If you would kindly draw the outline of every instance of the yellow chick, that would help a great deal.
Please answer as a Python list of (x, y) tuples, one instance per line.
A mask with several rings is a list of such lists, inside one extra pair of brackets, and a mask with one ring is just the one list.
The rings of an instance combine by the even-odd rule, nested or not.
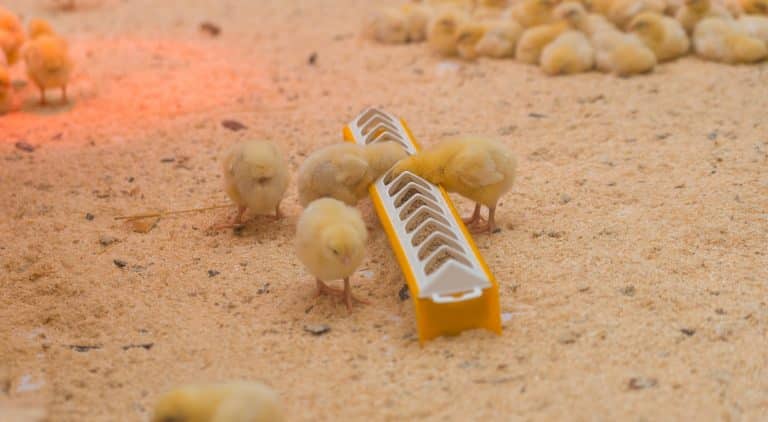
[(708, 60), (727, 63), (751, 63), (760, 61), (768, 57), (768, 48), (765, 42), (751, 36), (735, 21), (716, 18), (705, 18), (696, 25), (693, 36), (693, 42), (696, 53), (701, 57)]
[(55, 34), (48, 23), (42, 20), (35, 19), (30, 22), (30, 40), (24, 45), (23, 53), (28, 75), (41, 92), (41, 104), (46, 104), (45, 90), (58, 88), (62, 89), (62, 101), (67, 103), (67, 85), (73, 65), (69, 55), (67, 42)]
[(768, 15), (768, 0), (741, 0), (740, 2), (741, 8), (744, 14)]
[(485, 33), (486, 29), (485, 25), (474, 22), (465, 22), (458, 28), (456, 38), (456, 47), (459, 57), (468, 60), (474, 60), (478, 55), (476, 50), (476, 46), (483, 37)]
[(691, 34), (698, 22), (707, 17), (720, 17), (726, 19), (733, 18), (727, 9), (718, 3), (713, 3), (712, 0), (685, 0), (683, 5), (677, 11), (675, 15), (676, 20), (682, 25), (687, 34)]
[(570, 30), (563, 33), (551, 43), (544, 48), (541, 57), (541, 67), (544, 72), (549, 75), (559, 75), (581, 73), (591, 70), (594, 66), (594, 50), (589, 40), (584, 33), (578, 31)]
[(644, 12), (635, 16), (630, 23), (628, 29), (639, 37), (655, 54), (658, 62), (662, 62), (675, 59), (688, 53), (690, 46), (690, 41), (685, 31), (680, 23), (676, 20), (670, 17), (664, 16), (654, 12)]
[(407, 18), (405, 14), (401, 9), (392, 7), (376, 9), (370, 17), (365, 21), (366, 25), (363, 32), (370, 38), (376, 41), (387, 44), (398, 44), (407, 43), (409, 36)]
[(280, 204), (289, 183), (289, 173), (287, 164), (281, 152), (273, 143), (265, 141), (245, 141), (232, 146), (224, 157), (222, 165), (224, 176), (224, 184), (226, 193), (238, 207), (238, 212), (232, 223), (216, 226), (218, 228), (236, 227), (242, 224), (242, 218), (247, 209), (260, 216), (274, 212), (276, 218), (280, 218)]
[(620, 29), (625, 29), (629, 22), (638, 14), (647, 11), (656, 12), (662, 15), (666, 8), (666, 2), (663, 0), (614, 0), (607, 15), (608, 19)]
[(8, 69), (4, 66), (0, 64), (0, 115), (7, 113), (11, 109), (12, 87), (10, 75)]
[(392, 174), (396, 176), (405, 171), (409, 171), (435, 184), (442, 185), (446, 190), (457, 193), (476, 202), (475, 210), (472, 216), (463, 221), (470, 226), (483, 220), (480, 215), (481, 205), (485, 205), (490, 211), (485, 225), (473, 227), (473, 231), (486, 231), (492, 234), (495, 230), (495, 212), (498, 201), (502, 195), (511, 189), (515, 178), (516, 160), (503, 144), (497, 141), (478, 137), (466, 137), (443, 141), (433, 148), (408, 157), (400, 161), (393, 167)]
[(626, 34), (617, 30), (606, 30), (595, 33), (592, 39), (595, 50), (595, 64), (600, 71), (612, 73), (622, 77), (651, 72), (657, 63), (655, 54), (634, 34)]
[(493, 19), (501, 17), (508, 7), (508, 2), (504, 0), (479, 0), (472, 11), (473, 18), (478, 19)]
[(757, 15), (742, 15), (737, 21), (738, 26), (749, 35), (764, 42), (768, 43), (768, 17)]
[(431, 8), (425, 5), (410, 3), (406, 3), (401, 6), (401, 9), (405, 17), (406, 32), (407, 32), (409, 42), (422, 42), (426, 40), (427, 31), (427, 27), (430, 18), (433, 12)]
[(478, 55), (497, 58), (513, 57), (517, 43), (522, 34), (523, 30), (521, 26), (514, 20), (499, 20), (489, 23), (483, 36), (474, 48)]
[(316, 199), (324, 197), (331, 197), (344, 202), (349, 205), (356, 205), (359, 200), (367, 196), (369, 186), (392, 167), (392, 165), (407, 155), (404, 149), (398, 144), (394, 142), (379, 142), (365, 147), (350, 143), (344, 143), (327, 146), (312, 153), (299, 167), (298, 184), (299, 200), (302, 206), (306, 206)]
[(522, 0), (518, 2), (509, 10), (512, 17), (525, 28), (529, 28), (554, 22), (552, 13), (558, 0)]
[(438, 8), (444, 8), (448, 7), (457, 8), (468, 12), (474, 9), (476, 5), (476, 0), (427, 0), (426, 3), (431, 6)]
[(234, 422), (238, 421), (261, 422), (284, 422), (285, 418), (279, 404), (277, 395), (269, 388), (262, 384), (254, 382), (239, 381), (217, 384), (195, 384), (183, 386), (170, 391), (161, 396), (155, 405), (151, 421), (156, 422)]
[(24, 29), (17, 15), (0, 6), (0, 47), (4, 54), (8, 64), (12, 65), (18, 62), (20, 50), (25, 40)]
[(602, 15), (594, 13), (588, 13), (581, 3), (574, 1), (568, 1), (557, 6), (553, 13), (556, 18), (568, 22), (571, 28), (575, 29), (584, 33), (589, 37), (598, 31), (605, 30), (616, 29), (615, 26)]
[(609, 14), (615, 0), (588, 0), (584, 6), (588, 8), (590, 12), (606, 16)]
[(427, 35), (427, 39), (429, 47), (438, 54), (445, 56), (454, 56), (458, 53), (457, 46), (457, 37), (459, 28), (468, 20), (468, 16), (464, 12), (457, 8), (444, 8), (436, 13), (431, 20), (428, 26)]
[[(333, 198), (322, 198), (314, 201), (304, 210), (297, 224), (296, 235), (296, 248), (298, 257), (308, 270), (316, 279), (318, 294), (330, 294), (342, 296), (348, 310), (351, 310), (352, 302), (369, 303), (351, 294), (350, 277), (364, 260), (367, 237), (367, 231), (359, 210)], [(344, 279), (344, 290), (329, 287), (325, 282)]]
[(564, 21), (560, 22), (537, 26), (525, 30), (517, 44), (515, 55), (516, 59), (524, 63), (531, 64), (539, 64), (541, 53), (546, 46), (557, 38), (561, 34), (570, 29), (568, 24)]

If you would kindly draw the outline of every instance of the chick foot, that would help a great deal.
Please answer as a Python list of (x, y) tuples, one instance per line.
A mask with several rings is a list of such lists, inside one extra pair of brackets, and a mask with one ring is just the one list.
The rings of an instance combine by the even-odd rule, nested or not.
[(469, 230), (473, 233), (488, 233), (489, 235), (494, 233), (498, 230), (495, 223), (495, 207), (493, 208), (489, 208), (489, 216), (488, 220), (486, 224), (478, 225), (473, 225)]
[(244, 224), (242, 221), (242, 217), (247, 209), (247, 207), (238, 207), (238, 212), (234, 219), (227, 223), (223, 223), (217, 224), (211, 227), (212, 230), (219, 230), (242, 227)]
[(318, 296), (325, 294), (340, 297), (343, 299), (348, 310), (351, 311), (352, 303), (357, 302), (363, 304), (371, 304), (368, 301), (357, 297), (351, 293), (349, 278), (345, 278), (345, 289), (340, 289), (334, 288), (329, 286), (322, 281), (317, 279)]
[(476, 204), (473, 214), (469, 217), (466, 217), (462, 219), (465, 225), (469, 226), (474, 224), (478, 222), (482, 222), (486, 220), (480, 215), (481, 208), (481, 204)]

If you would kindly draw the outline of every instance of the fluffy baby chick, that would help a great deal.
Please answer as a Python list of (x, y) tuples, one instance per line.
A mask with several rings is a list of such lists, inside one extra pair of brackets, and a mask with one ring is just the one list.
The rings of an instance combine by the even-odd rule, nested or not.
[(280, 217), (279, 207), (289, 182), (289, 173), (287, 164), (278, 148), (272, 142), (262, 141), (248, 141), (235, 144), (226, 154), (223, 161), (224, 182), (226, 193), (238, 207), (238, 212), (232, 223), (216, 226), (216, 228), (236, 227), (242, 224), (242, 217), (247, 210), (260, 215), (275, 213), (276, 218)]
[(485, 33), (474, 48), (478, 55), (496, 58), (513, 57), (517, 43), (522, 34), (523, 30), (521, 26), (515, 21), (511, 20), (499, 20), (491, 22), (487, 25)]
[(508, 2), (504, 0), (479, 0), (472, 11), (473, 18), (478, 19), (493, 19), (498, 18), (503, 15), (508, 6)]
[(541, 53), (546, 46), (557, 38), (561, 34), (569, 29), (568, 24), (564, 21), (555, 23), (537, 26), (525, 30), (517, 44), (515, 55), (516, 59), (524, 63), (533, 64), (539, 64)]
[(768, 0), (740, 0), (741, 9), (744, 14), (768, 15)]
[(404, 12), (400, 9), (392, 7), (376, 9), (367, 20), (364, 32), (368, 37), (376, 41), (387, 44), (399, 44), (407, 42), (409, 35), (408, 31), (407, 18)]
[(401, 6), (401, 9), (405, 17), (406, 30), (409, 42), (421, 42), (426, 39), (427, 31), (427, 27), (430, 17), (433, 12), (431, 8), (425, 5), (410, 3), (406, 3)]
[(239, 381), (219, 384), (196, 384), (183, 386), (168, 392), (161, 396), (155, 405), (151, 421), (156, 422), (233, 422), (238, 421), (261, 422), (281, 422), (285, 420), (276, 395), (272, 390), (260, 383)]
[(715, 18), (705, 18), (696, 25), (693, 36), (694, 47), (697, 54), (701, 57), (709, 60), (727, 63), (751, 63), (763, 60), (768, 56), (768, 48), (765, 42), (751, 36), (734, 21)]
[(616, 30), (605, 30), (596, 32), (592, 38), (595, 51), (595, 63), (597, 68), (604, 72), (609, 72), (622, 77), (651, 72), (657, 63), (655, 54), (634, 34), (626, 34)]
[(435, 147), (404, 159), (399, 162), (393, 167), (392, 174), (396, 176), (403, 172), (408, 171), (426, 179), (435, 184), (441, 185), (450, 192), (455, 192), (474, 201), (476, 205), (472, 216), (464, 220), (466, 224), (472, 225), (482, 220), (480, 213), (482, 204), (489, 208), (489, 215), (486, 224), (473, 227), (473, 231), (486, 231), (491, 234), (495, 229), (495, 211), (499, 198), (511, 188), (515, 179), (516, 160), (503, 144), (497, 141), (483, 138), (467, 137), (443, 141)]
[(738, 26), (749, 35), (766, 43), (768, 43), (768, 17), (757, 15), (742, 15), (737, 21)]
[(367, 195), (369, 186), (392, 167), (392, 165), (407, 155), (404, 149), (398, 144), (394, 142), (380, 142), (365, 147), (350, 143), (344, 143), (327, 146), (312, 153), (299, 167), (298, 184), (299, 200), (302, 206), (307, 206), (310, 202), (323, 197), (331, 197), (344, 202), (349, 205), (356, 205), (358, 201)]
[(614, 25), (602, 15), (594, 13), (588, 13), (581, 3), (573, 1), (569, 1), (561, 4), (556, 7), (553, 13), (556, 19), (565, 20), (572, 28), (585, 33), (589, 38), (598, 31), (602, 30), (615, 29)]
[(11, 103), (12, 88), (10, 75), (8, 69), (0, 63), (0, 115), (7, 113), (10, 109)]
[(551, 43), (544, 48), (541, 57), (541, 66), (543, 71), (549, 75), (559, 75), (580, 73), (590, 71), (594, 66), (594, 50), (589, 40), (584, 33), (577, 31), (571, 30), (563, 33)]
[(41, 92), (40, 104), (46, 104), (45, 89), (62, 89), (62, 101), (67, 102), (66, 88), (73, 65), (68, 52), (68, 46), (65, 40), (54, 34), (47, 22), (40, 20), (33, 20), (30, 25), (30, 40), (24, 45), (23, 53), (28, 75)]
[(25, 41), (24, 29), (18, 17), (13, 13), (5, 9), (0, 6), (0, 48), (6, 57), (8, 64), (13, 65), (18, 61), (20, 49)]
[(457, 46), (457, 36), (459, 28), (468, 20), (468, 16), (460, 9), (450, 7), (439, 10), (430, 21), (427, 32), (427, 39), (429, 47), (438, 54), (445, 56), (454, 56), (458, 53)]
[(635, 16), (630, 23), (628, 29), (639, 37), (656, 55), (657, 61), (661, 62), (674, 59), (686, 54), (690, 48), (690, 42), (686, 33), (681, 24), (675, 19), (652, 12), (644, 12)]
[(552, 13), (556, 4), (556, 0), (522, 0), (511, 7), (509, 12), (513, 18), (525, 28), (529, 28), (550, 23), (554, 21)]
[(707, 17), (719, 17), (727, 19), (731, 19), (731, 15), (727, 9), (718, 3), (711, 0), (685, 0), (683, 4), (677, 11), (675, 16), (677, 21), (682, 25), (686, 33), (691, 34), (698, 22)]
[(584, 5), (590, 12), (606, 16), (608, 15), (615, 0), (587, 0)]
[[(314, 201), (304, 210), (297, 224), (296, 241), (297, 256), (316, 279), (318, 294), (332, 294), (342, 296), (349, 311), (354, 301), (368, 303), (352, 295), (350, 285), (350, 277), (364, 260), (367, 231), (361, 215), (357, 209), (332, 198), (322, 198)], [(344, 289), (340, 290), (329, 287), (325, 282), (344, 279)]]
[(469, 60), (475, 59), (478, 55), (476, 50), (476, 46), (483, 37), (486, 30), (486, 26), (480, 23), (467, 21), (458, 28), (456, 36), (456, 48), (459, 56), (464, 59)]
[(607, 15), (608, 19), (620, 29), (625, 29), (629, 22), (638, 14), (647, 11), (658, 12), (656, 13), (663, 14), (666, 8), (666, 4), (665, 0), (614, 0)]

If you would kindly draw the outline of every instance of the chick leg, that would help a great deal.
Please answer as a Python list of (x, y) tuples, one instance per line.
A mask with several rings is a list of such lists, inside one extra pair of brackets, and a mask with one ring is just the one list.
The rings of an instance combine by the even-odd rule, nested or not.
[(364, 304), (369, 304), (371, 303), (363, 299), (357, 297), (353, 295), (351, 291), (351, 287), (349, 277), (345, 277), (344, 280), (345, 285), (344, 288), (344, 297), (346, 306), (349, 312), (351, 309), (353, 301)]
[(275, 209), (275, 219), (279, 219), (278, 220), (282, 218), (282, 214), (280, 210), (280, 202), (278, 202)]
[(474, 233), (481, 233), (486, 232), (491, 235), (496, 230), (495, 219), (495, 211), (496, 205), (489, 207), (489, 214), (487, 223), (483, 225), (478, 226), (474, 226), (471, 231)]
[(481, 207), (480, 203), (476, 203), (475, 208), (473, 214), (469, 217), (462, 218), (465, 225), (471, 225), (477, 222), (477, 221), (481, 221), (485, 220), (481, 217), (480, 213), (481, 211)]
[(40, 90), (41, 94), (40, 105), (46, 105), (47, 103), (45, 95), (45, 88), (42, 88), (41, 86)]
[(333, 288), (329, 286), (320, 279), (316, 279), (317, 289), (317, 296), (322, 296), (320, 295), (326, 294), (338, 296), (343, 296), (344, 294), (343, 290)]

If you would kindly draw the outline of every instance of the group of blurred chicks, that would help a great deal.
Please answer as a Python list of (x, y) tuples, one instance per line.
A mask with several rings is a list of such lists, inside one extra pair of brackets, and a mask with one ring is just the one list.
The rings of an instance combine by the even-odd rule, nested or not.
[(364, 34), (380, 42), (393, 44), (425, 41), (433, 51), (442, 56), (456, 56), (469, 60), (482, 56), (494, 58), (513, 58), (525, 63), (538, 65), (549, 75), (582, 73), (593, 69), (622, 76), (651, 72), (658, 63), (675, 59), (693, 51), (703, 59), (725, 63), (755, 63), (768, 58), (768, 0), (424, 0), (376, 10), (366, 22)]
[(29, 20), (26, 34), (18, 16), (0, 6), (0, 114), (10, 111), (13, 105), (13, 87), (10, 71), (10, 67), (23, 60), (26, 66), (26, 72), (29, 78), (37, 87), (40, 91), (40, 104), (46, 104), (46, 98), (45, 94), (47, 89), (61, 89), (63, 102), (67, 102), (66, 89), (73, 65), (69, 54), (67, 42), (55, 32), (47, 21), (35, 18)]
[[(513, 185), (517, 162), (501, 143), (486, 138), (466, 137), (442, 141), (433, 148), (411, 156), (397, 142), (381, 142), (366, 146), (349, 143), (334, 144), (316, 150), (301, 164), (298, 174), (298, 198), (303, 210), (296, 227), (296, 255), (315, 279), (318, 294), (340, 295), (348, 309), (356, 302), (367, 303), (351, 294), (350, 277), (364, 260), (367, 237), (367, 228), (356, 206), (359, 201), (367, 196), (369, 187), (390, 170), (393, 178), (406, 170), (476, 202), (475, 212), (464, 221), (472, 230), (492, 233), (495, 229), (495, 211), (498, 200)], [(214, 226), (219, 229), (239, 226), (246, 211), (259, 215), (273, 214), (277, 218), (281, 218), (280, 205), (288, 186), (290, 177), (287, 163), (276, 144), (266, 141), (246, 141), (233, 146), (222, 160), (226, 193), (238, 205), (238, 212), (231, 222)], [(344, 280), (344, 289), (336, 289), (325, 283), (333, 280)], [(480, 216), (481, 204), (489, 208), (487, 220)]]
[[(298, 258), (315, 278), (318, 294), (340, 295), (349, 310), (354, 302), (368, 303), (352, 295), (350, 288), (350, 277), (363, 261), (368, 238), (366, 225), (356, 204), (367, 195), (371, 184), (388, 174), (393, 178), (407, 171), (475, 201), (475, 212), (463, 221), (474, 231), (493, 232), (495, 227), (495, 210), (500, 197), (513, 186), (517, 164), (515, 158), (500, 142), (486, 138), (464, 137), (442, 141), (432, 148), (411, 156), (397, 142), (381, 142), (366, 146), (349, 143), (333, 144), (314, 151), (298, 168), (298, 200), (304, 208), (297, 222), (295, 247)], [(158, 399), (153, 409), (152, 422), (283, 422), (285, 418), (275, 393), (269, 387), (257, 382), (235, 381), (225, 383), (184, 385), (167, 392)], [(288, 164), (279, 148), (273, 142), (253, 140), (238, 143), (230, 148), (223, 158), (224, 183), (226, 192), (239, 208), (233, 221), (213, 226), (220, 229), (241, 226), (246, 210), (254, 214), (281, 217), (280, 206), (290, 181)], [(336, 289), (325, 283), (333, 280), (344, 280), (344, 289)], [(480, 214), (483, 205), (489, 208), (488, 218), (484, 219)]]

